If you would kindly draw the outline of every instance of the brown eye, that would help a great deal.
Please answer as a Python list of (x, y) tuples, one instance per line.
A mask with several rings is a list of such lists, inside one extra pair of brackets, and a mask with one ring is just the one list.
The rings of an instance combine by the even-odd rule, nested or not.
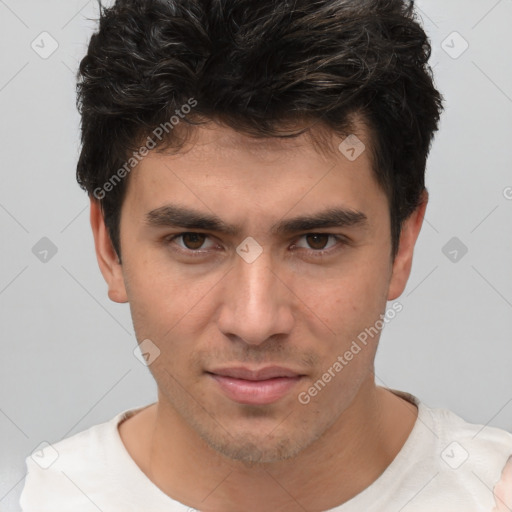
[(165, 246), (178, 254), (182, 256), (204, 258), (208, 256), (212, 256), (212, 250), (217, 252), (219, 248), (214, 242), (208, 234), (197, 232), (183, 232), (178, 234), (169, 236), (164, 238), (163, 242)]
[(181, 235), (184, 245), (187, 249), (192, 250), (197, 250), (201, 248), (205, 241), (206, 235), (199, 233), (185, 233)]
[(307, 234), (306, 239), (308, 244), (312, 249), (321, 250), (325, 248), (328, 242), (330, 235), (328, 234)]
[(335, 254), (349, 244), (345, 236), (326, 233), (309, 233), (301, 236), (299, 241), (293, 244), (293, 249), (298, 250), (303, 256), (315, 258), (324, 258)]

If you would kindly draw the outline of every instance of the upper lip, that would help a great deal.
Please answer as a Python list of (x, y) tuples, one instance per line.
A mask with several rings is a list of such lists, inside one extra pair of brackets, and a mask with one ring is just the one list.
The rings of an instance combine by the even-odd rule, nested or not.
[(264, 380), (281, 377), (290, 377), (292, 378), (301, 376), (301, 374), (287, 368), (276, 366), (271, 366), (253, 370), (243, 367), (221, 368), (209, 371), (208, 373), (212, 373), (221, 376), (254, 381)]

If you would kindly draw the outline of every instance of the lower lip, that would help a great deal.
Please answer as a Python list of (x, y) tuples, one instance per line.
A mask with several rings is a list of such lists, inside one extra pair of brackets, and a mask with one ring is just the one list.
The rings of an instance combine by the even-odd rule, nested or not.
[(242, 404), (253, 405), (265, 405), (275, 402), (287, 394), (298, 382), (301, 378), (300, 376), (294, 377), (281, 377), (258, 381), (252, 381), (222, 376), (214, 374), (210, 374), (217, 382), (225, 394), (232, 400)]

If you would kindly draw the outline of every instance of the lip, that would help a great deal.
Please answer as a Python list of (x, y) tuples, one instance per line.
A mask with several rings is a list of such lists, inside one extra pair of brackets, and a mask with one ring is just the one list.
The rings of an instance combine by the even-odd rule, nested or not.
[(226, 396), (232, 400), (241, 404), (252, 405), (266, 405), (277, 401), (291, 391), (291, 390), (304, 376), (290, 369), (276, 366), (272, 366), (256, 370), (240, 367), (224, 368), (208, 371), (207, 374), (217, 382), (219, 386)]

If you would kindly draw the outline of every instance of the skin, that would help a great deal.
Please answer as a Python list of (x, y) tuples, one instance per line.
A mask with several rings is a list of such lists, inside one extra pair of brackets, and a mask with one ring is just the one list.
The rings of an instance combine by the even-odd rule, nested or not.
[(495, 501), (495, 506), (492, 510), (492, 512), (509, 512), (512, 508), (512, 455), (508, 460), (502, 472), (500, 480), (495, 486), (493, 490), (493, 493)]
[[(320, 511), (342, 504), (373, 483), (397, 455), (411, 431), (417, 416), (417, 407), (375, 384), (374, 363), (378, 334), (306, 405), (299, 403), (298, 394), (309, 389), (363, 331), (374, 324), (386, 310), (386, 302), (399, 298), (410, 274), (414, 246), (420, 231), (428, 198), (425, 191), (422, 204), (403, 224), (398, 255), (392, 261), (388, 200), (374, 178), (368, 150), (352, 162), (336, 149), (343, 138), (332, 135), (332, 152), (319, 152), (305, 134), (296, 139), (259, 141), (213, 123), (197, 129), (185, 150), (173, 155), (151, 152), (130, 175), (121, 213), (120, 230), (122, 265), (113, 251), (97, 201), (91, 200), (91, 221), (99, 266), (108, 285), (110, 300), (129, 303), (138, 341), (150, 339), (161, 352), (149, 367), (158, 385), (158, 402), (121, 424), (118, 430), (128, 451), (144, 473), (166, 494), (191, 507), (207, 512), (227, 512), (272, 510), (281, 512)], [(286, 366), (304, 375), (288, 394), (271, 404), (256, 406), (232, 402), (205, 371), (225, 366), (261, 367), (270, 365)], [(146, 213), (170, 203), (190, 207), (241, 227), (237, 235), (165, 226), (147, 226)], [(327, 207), (343, 207), (365, 212), (368, 225), (316, 229), (284, 236), (271, 233), (271, 226), (280, 220), (317, 213)], [(248, 264), (235, 250), (250, 235), (264, 250), (254, 262)], [(193, 230), (208, 236), (196, 239), (169, 237)], [(368, 146), (371, 142), (361, 122), (355, 134)], [(344, 235), (346, 244), (328, 236), (311, 240), (306, 234)], [(314, 252), (328, 248), (331, 252), (319, 258)], [(198, 258), (189, 255), (195, 250), (203, 253)]]

